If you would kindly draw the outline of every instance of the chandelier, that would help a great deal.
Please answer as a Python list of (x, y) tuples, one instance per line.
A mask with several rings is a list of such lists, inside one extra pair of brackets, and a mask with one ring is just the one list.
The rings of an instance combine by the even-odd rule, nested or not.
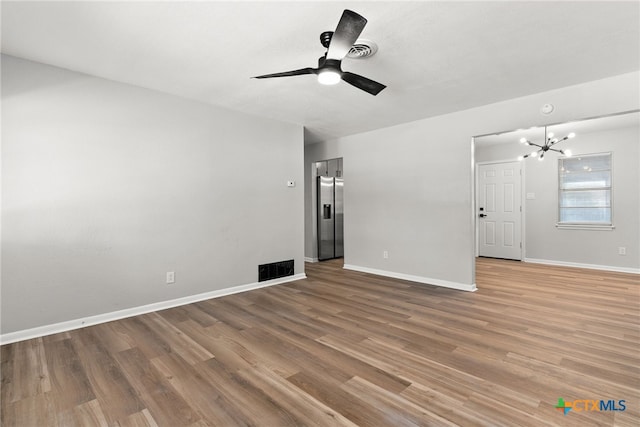
[(530, 141), (523, 137), (519, 141), (525, 145), (537, 147), (538, 148), (528, 154), (517, 157), (519, 161), (521, 161), (529, 157), (537, 157), (539, 161), (542, 161), (547, 151), (554, 151), (570, 158), (572, 154), (570, 150), (565, 150), (553, 148), (552, 147), (561, 142), (576, 137), (575, 133), (571, 132), (566, 136), (560, 139), (554, 137), (552, 132), (547, 133), (547, 127), (544, 126), (545, 136), (543, 145), (537, 144)]

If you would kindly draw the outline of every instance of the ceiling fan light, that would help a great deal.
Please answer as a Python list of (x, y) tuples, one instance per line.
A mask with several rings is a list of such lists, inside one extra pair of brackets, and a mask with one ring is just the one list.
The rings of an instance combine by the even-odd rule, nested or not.
[(318, 83), (325, 85), (334, 85), (340, 82), (342, 76), (337, 72), (333, 70), (322, 70), (318, 75)]

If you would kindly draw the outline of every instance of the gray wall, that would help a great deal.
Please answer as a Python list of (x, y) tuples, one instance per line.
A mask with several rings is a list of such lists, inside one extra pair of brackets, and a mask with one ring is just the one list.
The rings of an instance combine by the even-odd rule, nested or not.
[[(325, 158), (344, 157), (345, 263), (361, 267), (469, 285), (474, 283), (474, 215), (472, 211), (472, 165), (471, 138), (476, 135), (542, 124), (548, 121), (561, 122), (639, 108), (639, 73), (636, 72), (507, 101), (316, 144), (305, 146), (305, 257), (314, 258), (314, 200), (310, 177), (313, 162)], [(539, 111), (544, 103), (552, 103), (557, 107), (552, 117), (542, 116)], [(382, 257), (384, 249), (389, 252), (388, 260)]]
[[(562, 149), (570, 149), (575, 156), (582, 154), (613, 152), (613, 230), (569, 230), (556, 228), (558, 205), (558, 156), (551, 154), (542, 163), (532, 158), (523, 162), (525, 193), (535, 193), (535, 200), (524, 200), (525, 238), (524, 242), (525, 258), (530, 259), (640, 269), (640, 122), (634, 126), (590, 132), (579, 132), (577, 137), (562, 143)], [(513, 160), (518, 156), (528, 151), (514, 138), (514, 143), (476, 148), (476, 161), (481, 162), (509, 159)], [(618, 247), (626, 247), (626, 256), (618, 255)]]
[[(2, 56), (2, 334), (235, 286), (257, 282), (257, 264), (294, 258), (298, 274), (303, 270), (303, 127), (254, 117), (135, 87), (22, 60)], [(164, 273), (175, 270), (177, 283), (167, 286)], [(287, 188), (287, 179), (299, 182), (295, 188)]]

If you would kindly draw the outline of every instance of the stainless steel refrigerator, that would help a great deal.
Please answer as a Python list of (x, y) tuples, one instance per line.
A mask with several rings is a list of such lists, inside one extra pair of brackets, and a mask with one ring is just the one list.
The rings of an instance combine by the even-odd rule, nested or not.
[(342, 178), (323, 176), (317, 176), (317, 182), (318, 210), (317, 214), (318, 222), (318, 260), (325, 260), (344, 256), (343, 217), (343, 192), (344, 182)]

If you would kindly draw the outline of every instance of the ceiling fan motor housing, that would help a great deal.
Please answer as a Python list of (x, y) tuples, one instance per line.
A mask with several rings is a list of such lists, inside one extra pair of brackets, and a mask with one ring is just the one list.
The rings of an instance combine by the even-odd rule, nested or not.
[(332, 70), (336, 71), (340, 73), (342, 72), (341, 66), (341, 62), (340, 60), (328, 59), (324, 56), (319, 58), (318, 69), (321, 70)]

